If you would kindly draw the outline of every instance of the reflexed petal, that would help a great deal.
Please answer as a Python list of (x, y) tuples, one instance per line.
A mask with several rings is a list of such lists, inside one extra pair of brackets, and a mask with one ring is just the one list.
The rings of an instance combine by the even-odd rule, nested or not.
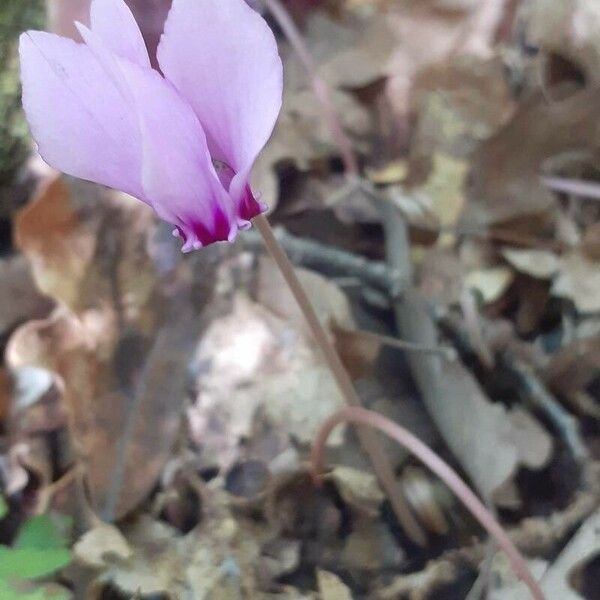
[(233, 240), (238, 229), (230, 196), (219, 180), (211, 160), (204, 132), (193, 110), (179, 95), (175, 88), (155, 71), (141, 68), (127, 61), (120, 61), (121, 69), (133, 95), (142, 133), (143, 147), (143, 171), (142, 178), (145, 194), (161, 218), (174, 224), (185, 243), (184, 250), (198, 248), (216, 241)]
[(91, 28), (104, 42), (110, 51), (143, 67), (150, 67), (149, 55), (139, 27), (131, 11), (124, 0), (93, 0), (91, 6)]
[(40, 32), (25, 32), (20, 40), (21, 74), (23, 89), (23, 104), (34, 138), (38, 144), (41, 156), (52, 166), (68, 174), (119, 189), (140, 198), (144, 197), (141, 181), (141, 139), (136, 117), (117, 86), (88, 47), (51, 34)]
[(158, 58), (162, 71), (192, 106), (206, 133), (212, 157), (230, 165), (237, 175), (232, 181), (232, 194), (239, 204), (245, 191), (249, 172), (258, 154), (270, 136), (281, 107), (282, 87), (282, 67), (274, 36), (264, 19), (243, 0), (174, 0), (158, 50)]

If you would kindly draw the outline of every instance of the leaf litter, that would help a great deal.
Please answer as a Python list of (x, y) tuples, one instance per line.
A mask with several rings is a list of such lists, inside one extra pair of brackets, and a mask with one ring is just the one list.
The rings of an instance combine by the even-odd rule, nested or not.
[[(600, 266), (598, 201), (547, 187), (544, 177), (597, 181), (599, 14), (594, 0), (477, 3), (470, 0), (295, 2), (284, 3), (293, 14), (369, 183), (357, 193), (343, 191), (339, 151), (300, 62), (283, 34), (276, 28), (286, 74), (283, 113), (254, 174), (254, 184), (273, 208), (272, 217), (296, 235), (365, 259), (362, 270), (383, 262), (386, 253), (380, 203), (393, 204), (407, 226), (408, 242), (400, 252), (411, 260), (416, 275), (391, 272), (401, 280), (398, 295), (382, 294), (360, 270), (344, 277), (336, 264), (303, 264), (303, 254), (294, 255), (300, 279), (366, 404), (407, 426), (455, 466), (499, 516), (515, 543), (526, 553), (548, 599), (593, 598), (600, 584), (597, 566), (598, 439), (600, 356)], [(344, 402), (274, 265), (252, 246), (216, 247), (185, 257), (145, 207), (123, 195), (25, 165), (23, 178), (10, 183), (10, 194), (23, 193), (36, 177), (39, 187), (22, 208), (16, 200), (0, 223), (0, 489), (7, 508), (0, 520), (0, 544), (12, 548), (31, 515), (48, 510), (75, 518), (68, 538), (75, 560), (55, 577), (55, 593), (79, 597), (312, 599), (316, 600), (474, 598), (479, 585), (488, 585), (490, 598), (513, 600), (528, 597), (501, 554), (488, 550), (482, 531), (444, 488), (402, 451), (385, 445), (412, 512), (427, 532), (427, 545), (417, 550), (395, 519), (350, 427), (330, 437), (324, 486), (315, 488), (308, 471), (309, 449), (322, 422)], [(150, 48), (154, 48), (169, 3), (130, 1)], [(397, 335), (391, 308), (404, 315), (400, 335), (428, 346), (453, 346), (456, 358), (388, 348), (385, 339)], [(51, 26), (63, 33), (77, 10), (85, 22), (86, 3), (49, 2)], [(572, 454), (571, 435), (586, 449), (586, 458)], [(19, 598), (38, 591), (25, 585)], [(402, 302), (420, 307), (410, 314)]]

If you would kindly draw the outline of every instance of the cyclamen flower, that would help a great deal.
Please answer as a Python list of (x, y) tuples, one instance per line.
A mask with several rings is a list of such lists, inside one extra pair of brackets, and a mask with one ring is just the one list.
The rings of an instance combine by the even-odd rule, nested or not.
[(161, 218), (175, 225), (174, 233), (182, 238), (184, 252), (223, 240), (234, 241), (238, 230), (250, 227), (250, 220), (267, 208), (253, 196), (248, 183), (252, 166), (270, 136), (281, 107), (282, 89), (282, 66), (274, 36), (263, 18), (242, 0), (173, 0), (157, 52), (161, 72), (153, 69), (138, 25), (124, 0), (93, 0), (91, 8), (91, 29), (76, 23), (85, 44), (44, 32), (28, 31), (21, 35), (20, 47), (23, 105), (41, 156), (53, 167), (68, 174), (127, 192), (151, 206)]

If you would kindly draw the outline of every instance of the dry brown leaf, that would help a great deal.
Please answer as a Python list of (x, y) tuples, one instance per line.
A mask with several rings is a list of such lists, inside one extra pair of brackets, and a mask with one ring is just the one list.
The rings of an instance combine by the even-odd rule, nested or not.
[(505, 65), (499, 59), (485, 60), (471, 56), (455, 57), (451, 62), (436, 63), (417, 73), (411, 95), (411, 109), (415, 114), (416, 122), (413, 129), (413, 139), (410, 146), (411, 160), (416, 167), (424, 159), (428, 160), (434, 152), (465, 159), (470, 156), (477, 146), (497, 130), (506, 120), (514, 108), (507, 80), (504, 75)]
[(172, 442), (178, 431), (182, 405), (186, 395), (187, 366), (201, 326), (199, 315), (189, 307), (190, 284), (170, 282), (178, 288), (177, 305), (162, 293), (162, 282), (148, 250), (148, 239), (153, 229), (153, 214), (141, 203), (127, 196), (65, 178), (54, 178), (17, 217), (16, 238), (30, 261), (38, 287), (59, 301), (60, 307), (46, 320), (29, 322), (17, 330), (7, 345), (7, 361), (16, 374), (24, 367), (40, 367), (54, 372), (74, 429), (78, 452), (87, 468), (93, 504), (108, 519), (124, 514), (142, 500), (154, 484), (169, 456)]
[(486, 58), (490, 56), (496, 30), (504, 10), (505, 0), (497, 2), (477, 3), (469, 12), (453, 12), (441, 11), (428, 2), (399, 3), (390, 18), (391, 26), (399, 38), (389, 65), (390, 80), (388, 86), (387, 94), (398, 115), (405, 116), (409, 113), (410, 95), (416, 74), (423, 69), (436, 63), (446, 63), (457, 54)]
[(462, 225), (466, 227), (480, 227), (546, 211), (554, 205), (554, 195), (540, 183), (540, 175), (546, 160), (566, 153), (591, 154), (597, 149), (600, 137), (598, 89), (591, 88), (573, 94), (562, 100), (558, 99), (550, 102), (546, 96), (540, 93), (523, 102), (509, 122), (481, 145), (473, 157), (467, 192), (468, 201), (462, 219)]
[[(31, 322), (18, 329), (12, 337), (7, 348), (7, 363), (14, 369), (25, 366), (37, 366), (54, 371), (57, 375), (72, 422), (79, 453), (86, 466), (94, 506), (109, 518), (126, 513), (144, 498), (153, 486), (170, 454), (172, 443), (178, 431), (185, 394), (187, 364), (199, 332), (198, 315), (181, 313), (175, 322), (167, 323), (150, 339), (130, 333), (119, 340), (110, 334), (114, 324), (104, 322), (101, 315), (87, 311), (84, 322), (71, 314), (58, 311), (46, 321)], [(122, 462), (118, 457), (122, 450), (125, 454)]]
[(156, 274), (145, 247), (147, 235), (153, 224), (153, 213), (142, 203), (124, 194), (109, 191), (89, 183), (58, 177), (46, 183), (35, 198), (18, 214), (15, 224), (15, 240), (31, 263), (35, 282), (40, 290), (78, 312), (87, 308), (113, 306), (114, 310), (123, 313), (123, 318), (135, 318), (148, 301), (156, 281)]

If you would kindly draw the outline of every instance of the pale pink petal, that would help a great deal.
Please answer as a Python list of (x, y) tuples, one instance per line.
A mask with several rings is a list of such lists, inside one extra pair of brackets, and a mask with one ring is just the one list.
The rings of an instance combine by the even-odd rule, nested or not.
[(104, 42), (110, 51), (143, 67), (150, 67), (150, 61), (147, 49), (139, 27), (131, 11), (124, 0), (93, 0), (91, 4), (91, 28)]
[(217, 241), (234, 240), (237, 232), (237, 226), (231, 198), (220, 182), (212, 163), (203, 129), (190, 106), (182, 99), (174, 88), (155, 71), (144, 70), (131, 63), (123, 62), (121, 66), (135, 100), (143, 139), (143, 163), (142, 180), (145, 194), (161, 218), (174, 224), (184, 241), (184, 251), (204, 246)]
[(130, 104), (132, 113), (137, 114), (142, 142), (142, 184), (145, 198), (162, 218), (176, 225), (176, 230), (183, 239), (185, 251), (218, 241), (234, 239), (237, 229), (232, 200), (219, 180), (210, 156), (204, 132), (194, 112), (173, 86), (156, 71), (142, 67), (112, 53), (101, 38), (80, 23), (78, 27), (84, 40), (96, 55)]
[(20, 40), (21, 76), (23, 88), (23, 104), (33, 136), (44, 159), (55, 168), (71, 175), (122, 190), (140, 198), (144, 196), (141, 181), (141, 138), (136, 117), (120, 90), (88, 47), (51, 34), (40, 32), (25, 32)]
[(274, 36), (264, 19), (243, 0), (174, 0), (158, 50), (158, 58), (162, 71), (192, 106), (206, 133), (213, 158), (223, 161), (232, 168), (236, 175), (232, 180), (232, 194), (239, 203), (246, 191), (249, 172), (257, 156), (270, 136), (281, 107), (282, 89), (282, 66)]

